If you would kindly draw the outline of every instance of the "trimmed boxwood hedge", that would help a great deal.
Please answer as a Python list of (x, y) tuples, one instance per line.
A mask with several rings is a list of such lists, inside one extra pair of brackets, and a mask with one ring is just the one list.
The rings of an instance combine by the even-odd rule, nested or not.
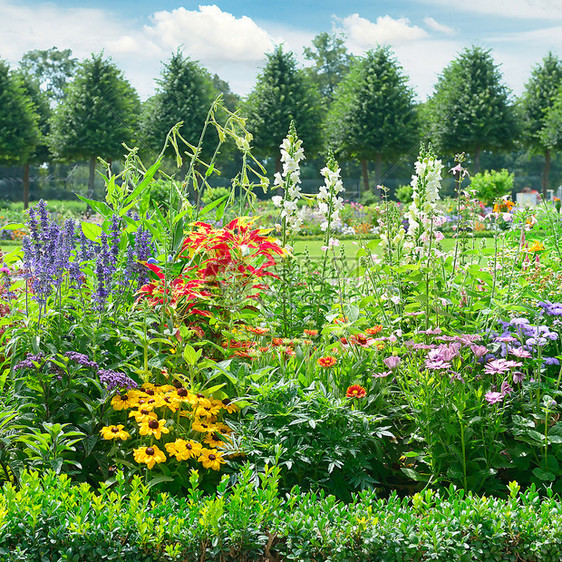
[(353, 561), (460, 560), (560, 560), (562, 551), (562, 514), (560, 501), (550, 493), (541, 498), (534, 488), (521, 493), (516, 483), (510, 483), (505, 499), (475, 496), (453, 489), (440, 493), (428, 490), (405, 499), (394, 495), (382, 500), (372, 492), (362, 492), (349, 504), (339, 502), (332, 496), (300, 492), (296, 487), (287, 497), (280, 497), (277, 488), (277, 470), (271, 468), (257, 478), (249, 467), (245, 467), (232, 487), (223, 479), (215, 495), (206, 495), (197, 488), (197, 474), (192, 475), (192, 486), (185, 498), (153, 493), (138, 478), (126, 483), (121, 473), (112, 487), (105, 485), (96, 491), (86, 484), (73, 484), (69, 477), (52, 474), (24, 473), (17, 489), (7, 483), (0, 494), (0, 561), (81, 561), (245, 560)]

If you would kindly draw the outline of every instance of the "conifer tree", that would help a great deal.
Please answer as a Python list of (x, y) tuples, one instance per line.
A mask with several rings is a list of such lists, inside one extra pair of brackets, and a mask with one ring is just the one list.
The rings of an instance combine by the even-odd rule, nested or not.
[(248, 129), (254, 136), (254, 145), (257, 153), (269, 157), (276, 157), (276, 172), (280, 171), (279, 147), (286, 135), (292, 121), (294, 121), (299, 137), (303, 142), (303, 148), (307, 154), (315, 154), (321, 145), (321, 131), (322, 113), (320, 96), (315, 90), (301, 69), (298, 69), (293, 53), (285, 52), (280, 45), (272, 53), (267, 55), (267, 63), (259, 75), (254, 89), (249, 96), (244, 108), (248, 121)]
[(362, 162), (364, 191), (369, 190), (368, 171), (368, 162), (374, 160), (376, 164), (376, 183), (380, 182), (383, 160), (395, 158), (417, 144), (417, 120), (413, 98), (413, 93), (401, 68), (388, 47), (380, 47), (367, 53), (364, 57), (355, 59), (350, 72), (337, 88), (334, 101), (327, 119), (326, 130), (331, 148), (341, 157), (356, 158)]

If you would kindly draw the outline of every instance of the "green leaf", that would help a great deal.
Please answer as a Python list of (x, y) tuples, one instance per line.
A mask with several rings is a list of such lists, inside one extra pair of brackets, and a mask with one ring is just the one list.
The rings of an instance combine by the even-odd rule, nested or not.
[(86, 222), (83, 221), (81, 224), (82, 231), (87, 238), (92, 241), (98, 241), (100, 236), (102, 232), (102, 228), (98, 225), (94, 223)]

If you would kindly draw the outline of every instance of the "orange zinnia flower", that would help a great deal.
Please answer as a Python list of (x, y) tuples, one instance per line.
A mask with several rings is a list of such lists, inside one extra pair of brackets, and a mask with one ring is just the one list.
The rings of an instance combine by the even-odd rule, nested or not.
[(317, 360), (317, 364), (321, 366), (321, 367), (328, 368), (332, 367), (337, 363), (337, 359), (335, 357), (331, 356), (325, 356), (327, 357), (322, 357)]
[(353, 385), (347, 388), (346, 397), (351, 398), (362, 398), (366, 396), (366, 389), (363, 387), (359, 385)]

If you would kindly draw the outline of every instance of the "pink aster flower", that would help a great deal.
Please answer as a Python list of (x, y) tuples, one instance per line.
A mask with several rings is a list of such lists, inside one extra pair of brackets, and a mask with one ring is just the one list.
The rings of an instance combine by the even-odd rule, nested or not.
[(384, 359), (383, 358), (383, 363), (392, 371), (400, 364), (401, 360), (402, 359), (398, 356), (391, 356)]
[(504, 395), (500, 392), (489, 392), (485, 394), (485, 398), (488, 402), (489, 404), (493, 404), (502, 402)]

